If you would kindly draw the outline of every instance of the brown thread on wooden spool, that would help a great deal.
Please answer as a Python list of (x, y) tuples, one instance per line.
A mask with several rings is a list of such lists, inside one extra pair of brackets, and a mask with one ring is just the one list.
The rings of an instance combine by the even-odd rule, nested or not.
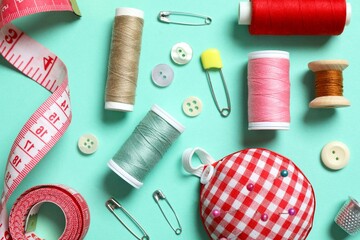
[(346, 60), (323, 60), (319, 61), (309, 62), (308, 66), (315, 74), (315, 92), (316, 98), (310, 102), (309, 107), (314, 108), (330, 108), (345, 107), (350, 106), (350, 102), (343, 96), (343, 70), (347, 68), (349, 64)]
[(105, 103), (105, 109), (119, 111), (133, 111), (138, 74), (138, 70), (141, 46), (142, 32), (144, 22), (143, 15), (143, 11), (131, 8), (118, 8), (116, 11), (116, 15), (113, 29), (113, 33), (108, 68), (108, 77), (106, 86)]

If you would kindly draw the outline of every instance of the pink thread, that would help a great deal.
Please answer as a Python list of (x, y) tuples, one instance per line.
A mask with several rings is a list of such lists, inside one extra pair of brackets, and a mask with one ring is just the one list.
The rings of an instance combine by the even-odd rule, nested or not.
[(250, 59), (248, 65), (248, 88), (249, 92), (248, 101), (248, 111), (249, 129), (288, 129), (290, 121), (290, 93), (289, 70), (289, 59), (283, 58), (260, 58)]

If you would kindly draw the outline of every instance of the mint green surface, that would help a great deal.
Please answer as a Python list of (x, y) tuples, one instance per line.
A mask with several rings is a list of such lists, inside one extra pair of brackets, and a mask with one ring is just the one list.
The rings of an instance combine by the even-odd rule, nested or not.
[[(16, 24), (62, 59), (68, 67), (73, 115), (73, 120), (65, 135), (35, 169), (30, 173), (11, 198), (8, 209), (16, 198), (27, 189), (37, 184), (59, 183), (71, 186), (82, 194), (89, 204), (91, 213), (91, 226), (86, 238), (90, 240), (107, 239), (129, 240), (134, 239), (105, 208), (105, 201), (113, 195), (141, 224), (153, 240), (199, 240), (208, 238), (202, 226), (198, 212), (199, 180), (185, 173), (180, 161), (183, 150), (188, 147), (202, 146), (217, 159), (247, 147), (264, 147), (291, 158), (303, 171), (312, 183), (316, 194), (317, 205), (313, 229), (308, 238), (312, 240), (343, 239), (359, 239), (360, 235), (349, 237), (333, 223), (333, 219), (340, 207), (349, 195), (360, 200), (359, 176), (360, 168), (359, 128), (360, 90), (359, 74), (360, 60), (359, 54), (360, 22), (358, 15), (360, 4), (356, 1), (350, 1), (353, 5), (353, 20), (340, 37), (278, 37), (250, 36), (246, 27), (237, 25), (238, 1), (202, 0), (163, 1), (157, 0), (92, 1), (78, 0), (82, 15), (81, 19), (70, 13), (46, 13), (17, 20)], [(252, 51), (270, 49), (289, 51), (291, 63), (291, 129), (287, 131), (269, 131), (251, 132), (247, 130), (247, 54)], [(136, 102), (134, 112), (121, 113), (104, 110), (104, 93), (112, 25), (116, 7), (123, 6), (139, 8), (145, 11), (145, 21)], [(143, 188), (136, 190), (108, 169), (106, 163), (116, 152), (153, 105), (157, 104), (166, 110), (187, 128), (145, 180)], [(20, 129), (29, 117), (49, 95), (47, 91), (14, 70), (4, 60), (0, 58), (0, 144), (0, 169), (3, 173), (11, 146)], [(314, 97), (313, 75), (307, 68), (308, 62), (320, 59), (347, 59), (351, 65), (344, 71), (345, 83), (344, 94), (352, 103), (351, 107), (343, 109), (309, 110), (308, 103)], [(200, 61), (200, 53), (209, 48), (216, 48), (220, 50), (223, 63), (223, 72), (228, 85), (232, 103), (232, 112), (228, 118), (221, 118), (215, 107)], [(333, 140), (343, 141), (351, 151), (350, 163), (345, 169), (336, 172), (327, 170), (320, 161), (320, 151), (325, 144)], [(193, 27), (163, 24), (157, 21), (157, 13), (162, 10), (186, 11), (212, 16), (211, 26)], [(152, 198), (152, 193), (159, 188), (165, 193), (178, 215), (183, 227), (183, 233), (177, 237), (170, 228)], [(174, 69), (175, 77), (172, 85), (163, 89), (155, 86), (150, 78), (152, 68), (160, 63), (169, 64)], [(184, 41), (191, 45), (194, 53), (192, 61), (184, 66), (177, 66), (170, 60), (170, 50), (175, 43)], [(89, 156), (82, 155), (77, 149), (77, 140), (83, 133), (93, 133), (98, 137), (100, 144), (97, 152)], [(196, 96), (203, 100), (203, 111), (197, 118), (188, 118), (181, 111), (182, 100), (190, 96)], [(51, 214), (39, 214), (37, 233), (47, 239), (54, 239), (59, 233), (54, 224), (45, 225)], [(222, 95), (219, 74), (211, 73), (218, 95)]]

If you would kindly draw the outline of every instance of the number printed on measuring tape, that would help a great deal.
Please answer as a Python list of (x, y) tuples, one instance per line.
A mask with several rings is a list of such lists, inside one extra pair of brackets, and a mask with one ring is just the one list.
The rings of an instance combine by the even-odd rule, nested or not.
[[(8, 216), (6, 210), (6, 205), (10, 196), (24, 178), (56, 143), (64, 133), (69, 125), (71, 120), (71, 108), (68, 83), (67, 69), (63, 62), (54, 54), (10, 23), (14, 19), (41, 12), (56, 11), (74, 11), (79, 14), (75, 0), (0, 0), (0, 54), (12, 65), (25, 75), (52, 93), (50, 97), (41, 105), (25, 124), (16, 138), (10, 151), (4, 177), (4, 186), (0, 206), (0, 240), (11, 239), (11, 234), (8, 229)], [(29, 235), (28, 239), (40, 239), (34, 234), (34, 236)]]

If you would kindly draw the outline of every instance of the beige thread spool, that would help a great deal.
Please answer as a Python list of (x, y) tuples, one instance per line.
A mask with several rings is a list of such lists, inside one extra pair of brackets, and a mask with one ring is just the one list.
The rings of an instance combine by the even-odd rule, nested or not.
[[(350, 102), (342, 94), (343, 90), (342, 89), (342, 83), (343, 79), (342, 77), (342, 73), (349, 65), (348, 61), (344, 60), (322, 60), (318, 61), (313, 61), (308, 64), (309, 69), (313, 71), (316, 75), (317, 81), (321, 74), (328, 74), (329, 77), (328, 82), (333, 81), (339, 86), (334, 86), (335, 90), (325, 89), (316, 89), (316, 92), (328, 92), (327, 96), (322, 94), (317, 94), (316, 98), (310, 102), (309, 107), (312, 108), (331, 108), (346, 107), (350, 106)], [(325, 88), (321, 84), (315, 88)]]
[(139, 60), (140, 56), (142, 32), (144, 20), (144, 12), (138, 9), (130, 8), (117, 8), (116, 10), (111, 47), (108, 69), (108, 77), (106, 86), (105, 103), (105, 109), (119, 111), (133, 111), (135, 100), (135, 95), (137, 83)]

